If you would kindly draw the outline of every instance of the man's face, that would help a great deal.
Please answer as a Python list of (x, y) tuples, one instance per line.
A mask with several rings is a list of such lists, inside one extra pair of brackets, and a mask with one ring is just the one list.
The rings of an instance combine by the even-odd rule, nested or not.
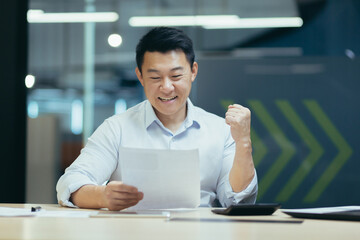
[(192, 70), (183, 51), (178, 50), (178, 51), (173, 50), (165, 53), (157, 52), (145, 52), (142, 68), (142, 74), (137, 67), (136, 70), (136, 74), (144, 89), (146, 96), (154, 108), (156, 114), (160, 120), (165, 119), (183, 120), (186, 116), (186, 101), (190, 93), (192, 82), (194, 81), (197, 74), (198, 65), (195, 61), (192, 68)]

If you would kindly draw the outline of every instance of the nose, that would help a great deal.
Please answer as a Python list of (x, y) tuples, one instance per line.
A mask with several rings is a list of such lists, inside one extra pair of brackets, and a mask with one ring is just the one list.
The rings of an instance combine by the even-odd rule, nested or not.
[(171, 79), (167, 78), (164, 78), (161, 84), (160, 89), (161, 90), (165, 93), (168, 93), (174, 90), (174, 87), (172, 82)]

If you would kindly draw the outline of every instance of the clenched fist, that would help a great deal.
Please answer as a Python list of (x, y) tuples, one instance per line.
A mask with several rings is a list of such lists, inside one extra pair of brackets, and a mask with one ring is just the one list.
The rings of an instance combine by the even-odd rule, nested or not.
[(228, 110), (226, 113), (225, 119), (227, 124), (230, 125), (231, 129), (231, 133), (235, 143), (240, 144), (246, 144), (244, 145), (250, 144), (251, 147), (250, 129), (251, 121), (251, 113), (249, 109), (242, 106), (238, 104), (232, 104), (234, 105), (229, 105)]

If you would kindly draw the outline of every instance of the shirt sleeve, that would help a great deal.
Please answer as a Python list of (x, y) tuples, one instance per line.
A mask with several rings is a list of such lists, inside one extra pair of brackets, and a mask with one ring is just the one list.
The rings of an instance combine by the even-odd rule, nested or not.
[(81, 152), (79, 156), (65, 171), (64, 175), (61, 176), (56, 187), (58, 201), (60, 205), (71, 207), (76, 207), (70, 200), (70, 195), (84, 185), (101, 185), (109, 179), (111, 175), (117, 167), (118, 151), (118, 147), (120, 144), (120, 129), (115, 123), (107, 119), (94, 133), (88, 140), (88, 142)]
[(253, 178), (249, 185), (241, 192), (234, 192), (230, 184), (229, 177), (229, 173), (232, 167), (235, 154), (235, 143), (231, 136), (230, 130), (229, 130), (225, 145), (223, 157), (222, 169), (221, 171), (217, 188), (217, 197), (220, 203), (223, 207), (227, 207), (231, 205), (242, 203), (255, 203), (258, 189), (257, 178), (256, 170)]

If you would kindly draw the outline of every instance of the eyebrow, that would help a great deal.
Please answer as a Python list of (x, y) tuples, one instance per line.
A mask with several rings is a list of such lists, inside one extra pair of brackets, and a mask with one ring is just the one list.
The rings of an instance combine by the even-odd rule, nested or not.
[[(173, 68), (169, 71), (172, 71), (183, 70), (184, 68), (180, 66), (178, 67)], [(153, 73), (151, 72), (157, 73), (161, 71), (154, 69), (148, 69), (147, 72), (149, 73)]]
[(181, 70), (185, 69), (183, 67), (179, 66), (180, 67), (176, 67), (172, 69), (170, 70), (172, 71)]
[(154, 69), (148, 69), (147, 71), (148, 73), (155, 72), (155, 73), (160, 72), (158, 70)]

